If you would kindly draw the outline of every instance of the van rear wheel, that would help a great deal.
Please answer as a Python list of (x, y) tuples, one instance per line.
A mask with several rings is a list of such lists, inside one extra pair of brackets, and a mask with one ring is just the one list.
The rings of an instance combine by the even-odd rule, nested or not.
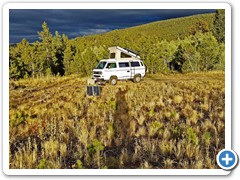
[(137, 83), (141, 81), (141, 76), (142, 75), (138, 74), (134, 76), (133, 80), (136, 84)]
[(117, 77), (116, 76), (112, 76), (109, 81), (110, 84), (112, 85), (116, 85), (117, 83)]

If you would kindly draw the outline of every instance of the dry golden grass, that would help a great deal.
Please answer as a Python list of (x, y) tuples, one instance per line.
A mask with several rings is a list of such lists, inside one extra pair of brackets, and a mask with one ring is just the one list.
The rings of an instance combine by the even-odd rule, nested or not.
[(136, 84), (130, 81), (121, 81), (115, 87), (108, 84), (101, 88), (101, 97), (86, 97), (86, 78), (76, 76), (43, 78), (14, 81), (10, 81), (10, 115), (9, 119), (10, 137), (9, 141), (10, 151), (10, 168), (194, 168), (218, 168), (215, 159), (217, 153), (224, 148), (225, 109), (225, 101), (224, 72), (209, 72), (205, 73), (175, 74), (165, 75), (159, 74), (146, 76), (144, 80)]

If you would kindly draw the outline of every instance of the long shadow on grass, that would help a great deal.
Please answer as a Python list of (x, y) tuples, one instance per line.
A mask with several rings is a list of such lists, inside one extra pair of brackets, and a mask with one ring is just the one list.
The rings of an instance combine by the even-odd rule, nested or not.
[(111, 147), (107, 147), (105, 150), (106, 162), (107, 167), (110, 168), (132, 168), (136, 165), (131, 163), (131, 158), (126, 161), (121, 161), (121, 156), (123, 156), (123, 153), (128, 156), (131, 156), (134, 150), (134, 141), (131, 137), (130, 132), (130, 121), (129, 108), (128, 104), (126, 100), (126, 95), (128, 91), (128, 87), (125, 88), (127, 89), (123, 89), (119, 88), (117, 93), (116, 94), (116, 110), (113, 116), (114, 120), (114, 129), (115, 137)]
[(130, 138), (128, 133), (129, 123), (129, 109), (128, 105), (126, 101), (126, 97), (125, 96), (128, 90), (128, 86), (125, 90), (123, 90), (120, 88), (119, 88), (117, 93), (116, 94), (116, 110), (114, 116), (114, 121), (115, 129), (117, 133), (119, 139), (117, 139), (121, 141), (119, 143), (117, 140), (116, 144), (117, 143), (116, 145), (123, 144), (121, 145), (125, 146), (128, 144), (129, 138)]

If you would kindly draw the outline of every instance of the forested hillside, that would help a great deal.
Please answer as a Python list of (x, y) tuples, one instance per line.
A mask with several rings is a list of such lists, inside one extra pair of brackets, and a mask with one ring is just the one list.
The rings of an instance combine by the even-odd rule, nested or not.
[(182, 72), (195, 71), (224, 70), (225, 59), (224, 30), (218, 28), (224, 23), (224, 11), (219, 10), (216, 14), (210, 14), (198, 15), (156, 22), (130, 28), (116, 30), (103, 34), (80, 37), (69, 40), (66, 34), (61, 35), (57, 32), (52, 36), (46, 22), (43, 23), (41, 32), (37, 32), (40, 40), (31, 44), (25, 39), (16, 45), (10, 47), (10, 78), (17, 79), (22, 78), (51, 75), (64, 75), (73, 74), (90, 75), (92, 70), (101, 59), (108, 58), (108, 52), (107, 48), (111, 46), (116, 46), (127, 47), (138, 52), (148, 67), (150, 73), (154, 73), (159, 72), (164, 73), (174, 71)]

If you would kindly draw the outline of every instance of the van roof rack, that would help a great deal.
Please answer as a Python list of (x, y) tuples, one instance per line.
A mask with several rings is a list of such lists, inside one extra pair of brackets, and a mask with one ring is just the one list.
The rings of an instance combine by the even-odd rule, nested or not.
[(126, 50), (129, 52), (130, 52), (136, 55), (136, 56), (140, 56), (138, 55), (140, 54), (128, 48), (123, 48)]

